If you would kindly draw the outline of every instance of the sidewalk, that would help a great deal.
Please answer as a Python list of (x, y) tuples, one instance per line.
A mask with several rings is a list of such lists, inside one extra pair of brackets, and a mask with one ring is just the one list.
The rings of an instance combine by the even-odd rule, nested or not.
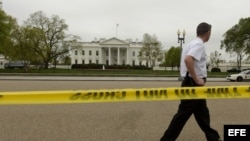
[[(178, 81), (178, 77), (129, 77), (115, 77), (103, 76), (99, 77), (93, 76), (0, 76), (0, 80), (22, 80), (46, 81)], [(227, 81), (226, 78), (208, 78), (207, 81)]]

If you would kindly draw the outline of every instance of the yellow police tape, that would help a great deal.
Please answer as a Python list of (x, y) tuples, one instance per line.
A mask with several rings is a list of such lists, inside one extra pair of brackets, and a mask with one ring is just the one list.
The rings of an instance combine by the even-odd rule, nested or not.
[(138, 101), (151, 101), (168, 100), (191, 99), (218, 99), (241, 98), (250, 98), (250, 85), (244, 86), (228, 86), (206, 87), (180, 87), (158, 88), (132, 89), (121, 89), (99, 90), (84, 90), (46, 91), (38, 91), (16, 92), (0, 92), (0, 104), (45, 104), (68, 103), (83, 103), (106, 102), (115, 102)]

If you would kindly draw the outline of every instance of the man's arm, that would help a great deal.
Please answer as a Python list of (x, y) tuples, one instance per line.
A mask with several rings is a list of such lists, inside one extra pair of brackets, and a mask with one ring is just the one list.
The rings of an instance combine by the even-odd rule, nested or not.
[(187, 55), (184, 60), (185, 63), (188, 71), (190, 75), (191, 75), (193, 80), (194, 80), (197, 85), (199, 85), (203, 86), (205, 84), (204, 80), (196, 76), (196, 73), (194, 69), (194, 62), (195, 60), (192, 56), (188, 55)]

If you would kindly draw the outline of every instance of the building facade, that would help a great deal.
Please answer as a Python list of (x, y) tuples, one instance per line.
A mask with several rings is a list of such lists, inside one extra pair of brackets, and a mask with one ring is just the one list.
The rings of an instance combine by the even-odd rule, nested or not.
[(147, 65), (146, 61), (139, 60), (138, 56), (141, 48), (142, 48), (143, 44), (142, 43), (137, 41), (133, 42), (131, 41), (133, 40), (122, 40), (115, 37), (108, 39), (101, 39), (97, 41), (97, 40), (90, 42), (81, 42), (79, 47), (70, 51), (71, 60), (71, 64), (94, 64), (115, 65)]
[(4, 69), (5, 68), (5, 64), (9, 62), (9, 61), (5, 59), (4, 55), (0, 54), (0, 69)]

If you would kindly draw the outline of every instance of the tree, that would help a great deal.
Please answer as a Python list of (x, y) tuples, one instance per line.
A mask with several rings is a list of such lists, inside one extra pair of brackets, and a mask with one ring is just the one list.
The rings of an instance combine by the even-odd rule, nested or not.
[(73, 49), (73, 47), (77, 47), (77, 41), (79, 37), (71, 35), (66, 35), (65, 31), (68, 29), (68, 26), (63, 19), (60, 19), (60, 17), (56, 15), (54, 15), (50, 18), (47, 17), (42, 11), (38, 11), (38, 12), (33, 13), (28, 20), (24, 22), (24, 24), (25, 28), (29, 29), (29, 36), (28, 40), (32, 47), (32, 51), (36, 53), (37, 54), (39, 58), (41, 58), (45, 68), (48, 68), (50, 62), (54, 61), (56, 63), (58, 58), (62, 55), (69, 52), (69, 50)]
[(0, 53), (3, 53), (4, 51), (4, 46), (7, 46), (9, 43), (10, 39), (10, 35), (12, 31), (12, 30), (16, 25), (17, 27), (17, 24), (16, 19), (8, 15), (1, 9), (0, 10)]
[(60, 59), (62, 63), (62, 64), (66, 65), (70, 65), (71, 63), (71, 59), (69, 54), (65, 54), (63, 57), (62, 55)]
[(13, 60), (17, 61), (17, 60), (22, 62), (26, 69), (28, 67), (29, 59), (26, 58), (31, 56), (33, 55), (27, 54), (26, 48), (25, 48), (27, 45), (25, 41), (26, 40), (26, 36), (22, 33), (25, 33), (25, 30), (19, 27), (19, 26), (17, 23), (15, 18), (12, 18), (12, 17), (5, 14), (4, 11), (0, 10), (0, 53), (4, 55), (6, 59)]
[(181, 52), (181, 47), (175, 47), (173, 46), (166, 52), (165, 57), (165, 63), (167, 66), (171, 66), (173, 71), (174, 67), (178, 67), (178, 71), (180, 66)]
[(172, 71), (175, 65), (173, 60), (172, 59), (173, 53), (174, 55), (174, 49), (176, 48), (172, 47), (165, 53), (165, 63), (167, 66), (171, 66), (172, 67)]
[(236, 60), (238, 68), (239, 69), (241, 69), (241, 63), (245, 55), (246, 55), (250, 56), (250, 18), (244, 18), (240, 19), (238, 24), (235, 25), (224, 34), (224, 40), (221, 41), (221, 49), (225, 48), (226, 52), (228, 52), (231, 54), (236, 54)]
[(142, 47), (138, 56), (140, 60), (145, 60), (150, 63), (148, 64), (152, 67), (154, 67), (156, 65), (156, 61), (161, 61), (163, 56), (162, 55), (162, 45), (160, 41), (158, 41), (157, 37), (154, 35), (152, 36), (147, 33), (146, 32), (143, 36), (143, 47)]
[(17, 26), (13, 28), (13, 30), (10, 35), (11, 37), (9, 41), (8, 40), (8, 45), (5, 45), (3, 48), (3, 50), (5, 57), (11, 60), (20, 60), (23, 62), (26, 69), (28, 68), (28, 64), (35, 58), (37, 58), (36, 55), (31, 49), (31, 45), (29, 42), (29, 29)]
[(213, 51), (215, 52), (211, 52), (210, 55), (210, 65), (212, 65), (212, 67), (217, 67), (218, 69), (219, 66), (219, 62), (220, 64), (222, 59), (221, 58), (221, 53), (217, 52), (219, 51)]
[(179, 71), (180, 66), (181, 54), (182, 48), (180, 47), (176, 47), (174, 52), (173, 59), (176, 65), (176, 66), (178, 69)]

